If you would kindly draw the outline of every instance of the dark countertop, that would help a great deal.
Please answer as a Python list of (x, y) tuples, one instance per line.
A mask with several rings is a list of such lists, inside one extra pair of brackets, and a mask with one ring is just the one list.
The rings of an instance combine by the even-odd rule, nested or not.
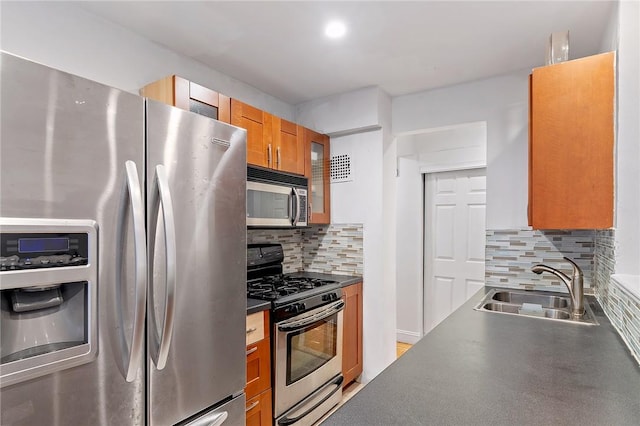
[[(295, 272), (287, 275), (314, 278), (336, 281), (340, 283), (341, 287), (352, 285), (362, 281), (362, 276), (354, 276), (330, 274), (315, 273), (309, 272)], [(247, 298), (247, 315), (258, 312), (270, 309), (271, 305), (269, 301)]]
[(640, 367), (591, 295), (588, 299), (600, 325), (590, 326), (472, 310), (490, 288), (481, 290), (369, 383), (326, 420), (323, 425), (504, 425), (638, 425), (640, 421)]
[(257, 312), (261, 312), (265, 310), (269, 310), (271, 306), (271, 302), (269, 301), (261, 300), (257, 299), (247, 298), (247, 315), (249, 315)]

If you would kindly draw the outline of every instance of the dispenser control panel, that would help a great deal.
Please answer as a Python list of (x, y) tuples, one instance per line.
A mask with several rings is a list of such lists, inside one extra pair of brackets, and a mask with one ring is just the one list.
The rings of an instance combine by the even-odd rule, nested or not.
[(88, 233), (1, 233), (0, 238), (0, 271), (48, 268), (87, 265), (89, 256), (88, 239)]

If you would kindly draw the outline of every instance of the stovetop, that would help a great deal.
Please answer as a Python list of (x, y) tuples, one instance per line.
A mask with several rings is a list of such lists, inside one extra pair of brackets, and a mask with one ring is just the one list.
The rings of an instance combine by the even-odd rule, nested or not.
[(247, 251), (247, 298), (271, 301), (272, 318), (276, 321), (283, 320), (335, 301), (341, 297), (342, 293), (340, 282), (311, 276), (305, 276), (301, 273), (283, 274), (284, 250), (280, 244), (268, 243), (261, 244), (249, 244)]
[[(329, 291), (339, 286), (337, 281), (326, 280), (314, 278), (295, 276), (284, 274), (276, 274), (267, 276), (252, 280), (247, 283), (247, 296), (251, 298), (273, 301), (290, 296), (298, 295), (300, 299), (312, 294), (317, 294), (316, 289), (322, 287), (322, 291)], [(287, 297), (293, 301), (294, 297)]]

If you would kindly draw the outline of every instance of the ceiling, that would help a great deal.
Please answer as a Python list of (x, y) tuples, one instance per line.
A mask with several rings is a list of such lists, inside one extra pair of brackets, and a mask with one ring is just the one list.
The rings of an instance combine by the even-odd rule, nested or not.
[[(550, 34), (556, 31), (570, 31), (570, 59), (598, 53), (614, 5), (610, 1), (496, 1), (435, 1), (319, 2), (305, 1), (283, 2), (259, 1), (150, 2), (144, 1), (117, 1), (113, 2), (83, 2), (78, 5), (90, 12), (116, 23), (176, 52), (196, 60), (293, 105), (306, 101), (369, 86), (379, 86), (392, 96), (396, 96), (488, 77), (543, 65)], [(347, 35), (341, 40), (327, 39), (322, 30), (327, 21), (337, 17), (347, 24)]]

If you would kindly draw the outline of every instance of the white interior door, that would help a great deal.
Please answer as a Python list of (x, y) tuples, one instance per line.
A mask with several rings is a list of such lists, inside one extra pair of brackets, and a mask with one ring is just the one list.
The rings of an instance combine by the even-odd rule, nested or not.
[(484, 285), (485, 265), (486, 191), (486, 168), (462, 170), (427, 174), (425, 181), (425, 253), (424, 330), (425, 334), (456, 309)]

